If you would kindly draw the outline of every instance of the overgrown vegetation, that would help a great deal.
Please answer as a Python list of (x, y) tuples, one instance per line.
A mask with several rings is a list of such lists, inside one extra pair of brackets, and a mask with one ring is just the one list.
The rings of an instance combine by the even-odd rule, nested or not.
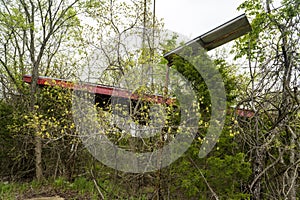
[[(241, 4), (240, 9), (245, 11), (252, 23), (252, 32), (236, 41), (232, 54), (242, 63), (234, 65), (221, 58), (216, 58), (213, 62), (222, 76), (226, 90), (226, 104), (228, 110), (223, 131), (212, 151), (204, 158), (199, 158), (199, 149), (204, 142), (211, 115), (211, 103), (210, 94), (202, 77), (192, 65), (181, 58), (176, 58), (169, 64), (160, 54), (176, 47), (176, 36), (166, 40), (161, 38), (162, 22), (154, 16), (150, 10), (151, 2), (147, 0), (118, 1), (78, 0), (71, 1), (17, 0), (8, 1), (0, 0), (0, 144), (0, 199), (22, 199), (32, 197), (57, 195), (69, 199), (284, 199), (296, 200), (300, 198), (299, 176), (300, 162), (300, 109), (299, 98), (300, 62), (299, 42), (300, 6), (298, 0), (283, 0), (281, 8), (272, 8), (272, 1), (246, 0)], [(197, 97), (197, 113), (200, 117), (195, 137), (188, 150), (178, 159), (168, 166), (153, 172), (135, 173), (124, 172), (113, 169), (96, 160), (84, 146), (74, 119), (75, 113), (72, 109), (73, 91), (50, 83), (46, 86), (40, 87), (37, 81), (38, 76), (47, 76), (66, 79), (77, 79), (83, 74), (81, 78), (87, 81), (119, 87), (126, 85), (119, 82), (124, 74), (131, 73), (128, 85), (139, 95), (160, 93), (166, 99), (175, 93), (166, 86), (167, 82), (164, 78), (160, 81), (153, 81), (153, 73), (165, 77), (167, 63), (169, 68), (180, 73), (190, 82)], [(96, 99), (96, 116), (106, 136), (115, 144), (134, 153), (147, 152), (158, 149), (171, 142), (176, 137), (181, 114), (178, 110), (179, 103), (173, 107), (164, 103), (164, 112), (154, 110), (155, 117), (167, 116), (161, 131), (153, 137), (142, 139), (135, 137), (109, 121), (112, 108), (110, 104), (111, 99)], [(131, 102), (127, 123), (136, 127), (149, 124), (152, 103), (136, 100)], [(137, 36), (144, 44), (138, 48), (127, 47), (127, 41)], [(31, 84), (25, 83), (22, 79), (23, 74), (32, 74)], [(242, 75), (235, 74), (242, 66), (245, 70)], [(136, 82), (145, 84), (137, 89), (133, 87)], [(201, 64), (204, 58), (199, 55), (197, 62)], [(156, 71), (151, 66), (164, 66)], [(94, 21), (89, 25), (88, 20)]]

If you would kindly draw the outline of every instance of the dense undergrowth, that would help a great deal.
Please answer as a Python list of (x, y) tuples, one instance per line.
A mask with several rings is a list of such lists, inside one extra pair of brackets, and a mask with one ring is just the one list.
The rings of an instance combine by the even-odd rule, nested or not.
[[(28, 182), (16, 182), (0, 181), (0, 200), (21, 200), (30, 198), (45, 197), (49, 197), (58, 196), (66, 199), (89, 200), (94, 200), (101, 199), (101, 195), (97, 189), (97, 187), (103, 188), (105, 183), (102, 183), (98, 180), (96, 185), (93, 180), (89, 180), (83, 177), (79, 177), (72, 181), (69, 181), (64, 178), (60, 177), (61, 178), (44, 180), (39, 182), (35, 180)], [(133, 200), (135, 198), (129, 198)], [(138, 199), (143, 199), (142, 197)]]

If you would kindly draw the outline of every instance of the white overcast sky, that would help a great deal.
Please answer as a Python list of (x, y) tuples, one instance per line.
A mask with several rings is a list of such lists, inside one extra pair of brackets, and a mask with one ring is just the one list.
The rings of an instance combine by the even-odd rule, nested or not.
[(238, 16), (244, 12), (240, 11), (237, 11), (237, 7), (244, 1), (242, 0), (156, 0), (156, 14), (158, 18), (162, 18), (165, 24), (165, 28), (179, 33), (185, 35), (191, 39), (203, 34), (220, 25)]
[[(158, 18), (163, 18), (165, 24), (165, 28), (176, 32), (184, 35), (191, 39), (203, 34), (220, 25), (238, 16), (244, 12), (242, 11), (237, 11), (237, 7), (245, 1), (243, 0), (156, 0), (156, 14)], [(281, 0), (274, 0), (273, 3), (274, 8), (279, 7)]]

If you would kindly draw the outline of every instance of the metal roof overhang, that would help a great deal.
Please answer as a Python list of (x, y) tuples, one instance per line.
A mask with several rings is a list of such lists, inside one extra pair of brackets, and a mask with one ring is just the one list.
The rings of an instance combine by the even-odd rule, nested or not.
[[(111, 97), (124, 98), (133, 100), (137, 100), (142, 99), (142, 101), (156, 103), (158, 104), (165, 103), (169, 105), (174, 103), (176, 99), (172, 98), (164, 98), (163, 96), (159, 95), (151, 95), (147, 94), (143, 95), (142, 96), (131, 91), (121, 88), (114, 87), (101, 84), (85, 83), (74, 83), (74, 82), (62, 79), (39, 76), (37, 82), (38, 86), (58, 86), (63, 88), (67, 88), (73, 90), (86, 91), (90, 93), (92, 93), (96, 95), (96, 97), (111, 98)], [(27, 83), (31, 83), (32, 79), (32, 75), (23, 75), (23, 81)]]
[(238, 38), (243, 35), (244, 35), (252, 30), (251, 26), (245, 14), (243, 14), (239, 16), (202, 35), (188, 42), (184, 45), (177, 48), (165, 54), (164, 53), (164, 58), (166, 58), (169, 62), (171, 58), (171, 55), (176, 54), (178, 55), (182, 50), (186, 47), (196, 48), (200, 44), (204, 49), (208, 51), (220, 46), (228, 42)]

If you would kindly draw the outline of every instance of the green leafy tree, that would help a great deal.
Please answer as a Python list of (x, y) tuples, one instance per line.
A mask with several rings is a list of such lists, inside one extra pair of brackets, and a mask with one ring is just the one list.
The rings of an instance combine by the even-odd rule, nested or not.
[(241, 133), (240, 135), (249, 159), (252, 163), (252, 180), (249, 184), (249, 189), (253, 199), (295, 199), (299, 198), (298, 178), (299, 166), (299, 127), (295, 124), (299, 123), (297, 116), (299, 112), (299, 23), (300, 12), (299, 1), (285, 0), (281, 2), (281, 6), (277, 8), (273, 6), (273, 1), (265, 0), (267, 1), (245, 1), (240, 5), (240, 9), (244, 10), (252, 20), (252, 32), (248, 35), (242, 38), (236, 43), (235, 50), (237, 57), (247, 58), (248, 62), (247, 70), (249, 77), (249, 81), (245, 82), (242, 95), (240, 99), (238, 107), (246, 109), (252, 110), (253, 116), (249, 118), (238, 118), (239, 122), (236, 126)]
[[(21, 80), (22, 76), (27, 73), (32, 74), (32, 80), (29, 94), (30, 98), (28, 106), (28, 112), (35, 113), (35, 107), (37, 100), (38, 92), (37, 81), (39, 75), (52, 75), (55, 70), (58, 75), (61, 64), (67, 64), (69, 67), (74, 65), (72, 59), (68, 59), (62, 62), (64, 56), (68, 54), (72, 55), (75, 51), (71, 49), (71, 45), (70, 38), (76, 39), (76, 32), (79, 25), (79, 21), (77, 16), (78, 6), (78, 1), (46, 1), (40, 0), (36, 1), (28, 0), (18, 0), (14, 1), (0, 1), (0, 14), (1, 28), (0, 35), (1, 39), (0, 48), (1, 55), (0, 60), (0, 70), (2, 75), (6, 82), (3, 82), (12, 96), (17, 93), (20, 95), (26, 95), (27, 93)], [(43, 176), (42, 169), (42, 144), (38, 129), (32, 132), (35, 137), (36, 177), (39, 181)]]
[[(220, 58), (215, 59), (213, 63), (217, 68), (222, 76), (226, 91), (228, 112), (224, 128), (221, 136), (220, 136), (216, 145), (206, 157), (201, 159), (199, 157), (199, 152), (201, 145), (205, 142), (205, 138), (211, 115), (211, 100), (210, 95), (214, 95), (209, 92), (206, 84), (199, 72), (189, 63), (184, 61), (180, 58), (174, 58), (173, 66), (191, 82), (193, 87), (196, 92), (200, 107), (201, 119), (199, 123), (199, 129), (194, 142), (182, 158), (177, 161), (168, 169), (170, 174), (166, 179), (170, 178), (172, 183), (171, 189), (175, 191), (180, 190), (184, 195), (182, 196), (175, 194), (174, 198), (178, 199), (187, 197), (192, 198), (208, 199), (212, 198), (217, 199), (238, 199), (249, 198), (249, 194), (246, 189), (248, 180), (251, 173), (251, 167), (249, 162), (245, 159), (245, 155), (239, 147), (236, 138), (239, 133), (232, 128), (235, 122), (231, 117), (230, 110), (235, 101), (238, 94), (236, 85), (241, 83), (242, 80), (236, 74), (235, 66), (229, 65), (224, 59)], [(196, 62), (200, 65), (206, 64), (204, 57), (198, 57)], [(211, 77), (212, 81), (215, 78)]]

